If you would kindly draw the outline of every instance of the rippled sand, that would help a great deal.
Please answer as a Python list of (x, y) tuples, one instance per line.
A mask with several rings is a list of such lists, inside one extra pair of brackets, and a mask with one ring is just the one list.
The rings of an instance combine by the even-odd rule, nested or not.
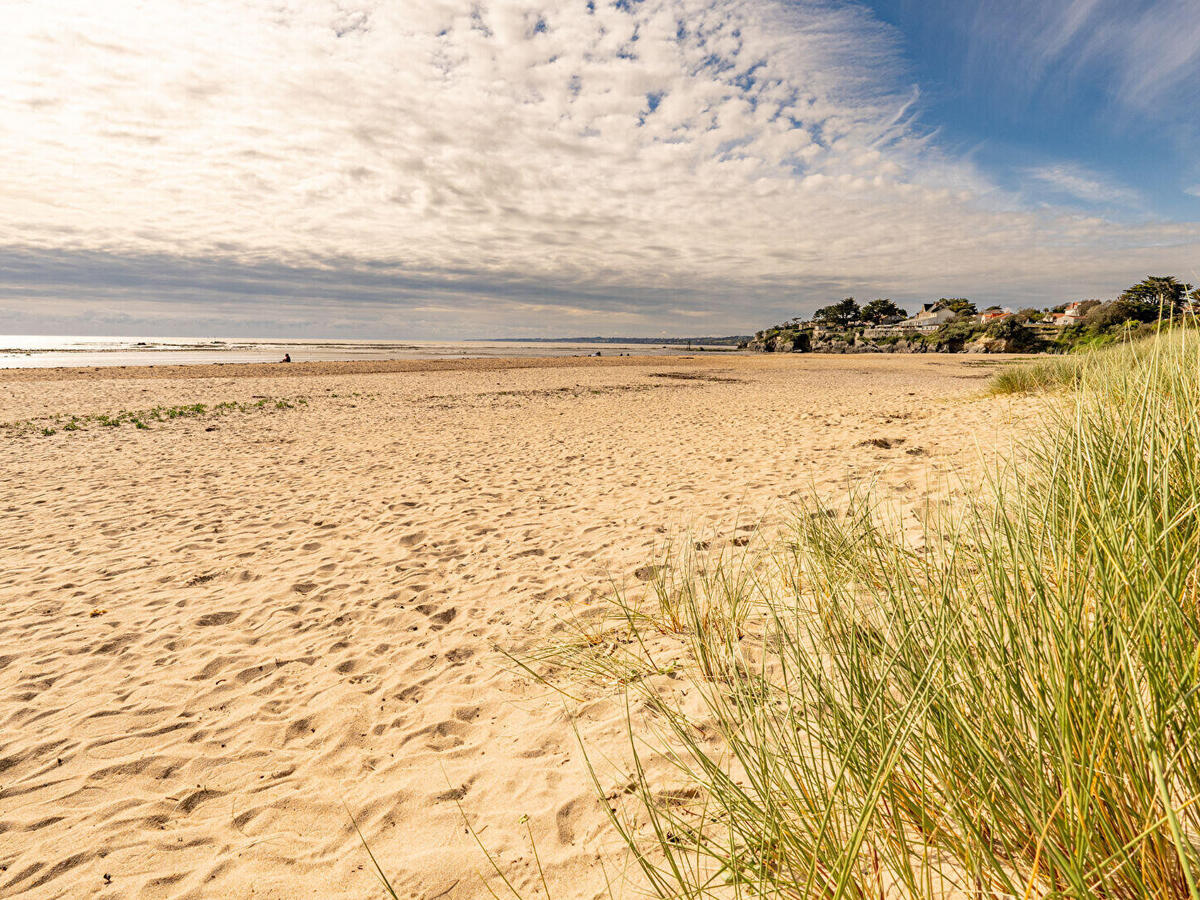
[[(574, 704), (521, 676), (495, 648), (521, 653), (546, 644), (569, 610), (585, 609), (648, 562), (665, 539), (688, 528), (722, 545), (761, 521), (766, 532), (794, 498), (877, 477), (882, 495), (917, 505), (944, 475), (966, 469), (1008, 435), (1016, 406), (981, 396), (988, 369), (965, 357), (712, 357), (227, 367), (0, 374), (0, 422), (23, 423), (0, 431), (0, 897), (359, 897), (380, 895), (350, 812), (403, 898), (483, 898), (491, 867), (464, 825), (464, 813), (513, 882), (532, 893), (537, 878), (522, 816), (526, 816), (556, 898), (589, 897), (603, 891), (602, 856), (611, 874), (622, 867), (574, 736), (576, 726), (595, 753), (621, 754), (625, 709), (616, 693)], [(70, 416), (116, 415), (123, 409), (150, 425), (106, 427), (93, 418), (65, 431)], [(149, 409), (199, 404), (205, 413), (155, 421)]]

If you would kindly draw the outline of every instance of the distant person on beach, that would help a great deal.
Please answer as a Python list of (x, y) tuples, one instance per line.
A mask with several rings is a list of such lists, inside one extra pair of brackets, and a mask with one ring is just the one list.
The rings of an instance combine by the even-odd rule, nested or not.
[(289, 363), (292, 361), (290, 355), (290, 353), (285, 353), (285, 355), (282, 361), (284, 363)]

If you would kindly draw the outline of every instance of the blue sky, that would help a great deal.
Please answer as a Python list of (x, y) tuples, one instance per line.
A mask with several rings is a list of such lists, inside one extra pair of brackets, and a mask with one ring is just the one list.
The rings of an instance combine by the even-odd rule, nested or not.
[(1111, 295), (1148, 274), (1172, 273), (1200, 283), (1199, 18), (1195, 0), (535, 0), (160, 0), (41, 0), (15, 7), (0, 40), (0, 333), (38, 333), (449, 338), (459, 336), (724, 334), (751, 331), (847, 296), (892, 298), (909, 307), (943, 295), (1025, 307)]
[[(1111, 210), (1128, 217), (1159, 216), (1182, 221), (1200, 219), (1200, 121), (1191, 112), (1200, 107), (1200, 4), (1157, 0), (1050, 0), (1002, 2), (956, 2), (952, 0), (871, 0), (870, 7), (880, 19), (896, 28), (922, 95), (922, 118), (948, 147), (970, 155), (1003, 185), (1051, 200), (1069, 199), (1086, 208)], [(1084, 178), (1111, 190), (1107, 199), (1100, 189), (1080, 196), (1029, 177), (1032, 170), (1071, 164), (1087, 173)]]

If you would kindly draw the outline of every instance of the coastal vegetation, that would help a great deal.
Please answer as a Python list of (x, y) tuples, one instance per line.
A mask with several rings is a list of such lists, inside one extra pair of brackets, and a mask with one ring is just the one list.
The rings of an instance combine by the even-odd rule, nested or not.
[(1056, 390), (1077, 384), (1082, 376), (1087, 356), (1071, 355), (1037, 360), (1021, 365), (1007, 366), (994, 376), (989, 385), (990, 393), (998, 395), (1032, 393)]
[[(995, 391), (1056, 390), (1032, 441), (956, 498), (925, 510), (921, 535), (907, 534), (889, 508), (860, 492), (842, 513), (815, 501), (800, 509), (783, 538), (756, 551), (699, 560), (691, 551), (649, 568), (645, 596), (618, 595), (609, 622), (579, 627), (576, 640), (527, 664), (551, 685), (575, 678), (627, 691), (633, 776), (623, 792), (604, 794), (611, 818), (652, 892), (661, 897), (948, 898), (1200, 898), (1200, 416), (1200, 335), (1194, 329), (1164, 329), (1154, 338), (998, 374)], [(605, 773), (597, 764), (595, 784), (604, 793)]]
[(879, 298), (860, 306), (853, 297), (817, 309), (809, 320), (795, 318), (763, 330), (742, 347), (763, 352), (967, 352), (1066, 353), (1140, 338), (1153, 334), (1160, 318), (1179, 323), (1194, 322), (1200, 307), (1200, 290), (1171, 276), (1149, 276), (1109, 301), (1087, 300), (1065, 303), (1048, 310), (1029, 307), (1015, 310), (993, 306), (980, 311), (968, 298), (942, 298), (926, 305), (912, 318), (890, 299)]
[(515, 337), (483, 338), (477, 339), (495, 343), (524, 343), (621, 344), (669, 346), (685, 346), (700, 350), (706, 347), (722, 347), (735, 348), (751, 339), (749, 335), (728, 335), (723, 336), (671, 337), (630, 337), (608, 336), (544, 337)]
[(284, 398), (258, 397), (251, 402), (225, 401), (212, 405), (201, 403), (174, 405), (161, 405), (139, 410), (120, 410), (114, 413), (60, 413), (42, 418), (0, 423), (0, 433), (19, 435), (34, 433), (47, 437), (55, 435), (60, 428), (65, 432), (84, 431), (93, 426), (112, 428), (130, 425), (139, 430), (149, 430), (153, 424), (160, 424), (182, 419), (215, 418), (234, 413), (245, 414), (262, 410), (285, 410), (308, 404), (308, 398)]

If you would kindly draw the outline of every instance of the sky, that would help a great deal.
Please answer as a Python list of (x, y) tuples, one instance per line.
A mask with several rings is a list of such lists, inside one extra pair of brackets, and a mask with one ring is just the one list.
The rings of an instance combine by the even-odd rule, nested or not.
[(845, 297), (889, 297), (910, 308), (944, 295), (1024, 308), (1112, 295), (1150, 273), (1200, 279), (1200, 2), (1196, 0), (398, 0), (0, 0), (6, 26), (0, 39), (0, 334), (115, 334), (428, 339), (571, 335), (714, 335), (747, 333)]

